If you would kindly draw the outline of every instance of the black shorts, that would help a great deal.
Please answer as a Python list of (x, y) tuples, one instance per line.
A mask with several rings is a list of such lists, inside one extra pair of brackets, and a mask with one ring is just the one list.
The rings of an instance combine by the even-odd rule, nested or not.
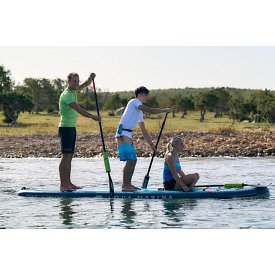
[(74, 127), (59, 127), (58, 130), (58, 135), (60, 139), (61, 147), (61, 152), (64, 154), (72, 154), (74, 153), (76, 138), (76, 128)]
[(163, 182), (164, 188), (166, 190), (171, 190), (169, 191), (174, 190), (176, 183), (175, 179), (171, 179), (173, 180)]

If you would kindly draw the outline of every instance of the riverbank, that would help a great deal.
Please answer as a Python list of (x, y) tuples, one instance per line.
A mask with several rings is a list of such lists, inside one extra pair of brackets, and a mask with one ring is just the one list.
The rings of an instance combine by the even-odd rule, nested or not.
[[(181, 136), (184, 140), (185, 148), (182, 157), (212, 157), (227, 156), (236, 157), (240, 156), (247, 157), (262, 157), (275, 156), (275, 137), (274, 132), (260, 131), (245, 131), (239, 132), (231, 131), (193, 132), (171, 132), (164, 132), (159, 144), (157, 157), (163, 157), (166, 149), (166, 145), (171, 138), (175, 136)], [(6, 158), (46, 157), (60, 157), (60, 145), (57, 135), (47, 134), (37, 134), (33, 135), (4, 135), (0, 136), (0, 158)], [(102, 148), (100, 134), (78, 134), (76, 148), (75, 157), (94, 157), (101, 154)], [(147, 157), (151, 155), (150, 147), (146, 143), (140, 133), (135, 133), (134, 140), (138, 157)], [(116, 142), (115, 144), (114, 133), (104, 134), (107, 149), (110, 157), (117, 157)], [(149, 133), (155, 143), (158, 136), (158, 132)]]

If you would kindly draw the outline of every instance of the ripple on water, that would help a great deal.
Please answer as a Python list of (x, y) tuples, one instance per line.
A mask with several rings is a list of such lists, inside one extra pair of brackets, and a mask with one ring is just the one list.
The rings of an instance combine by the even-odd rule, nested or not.
[[(83, 198), (73, 199), (51, 198), (26, 198), (17, 196), (17, 192), (24, 186), (31, 188), (53, 189), (58, 188), (59, 182), (58, 167), (59, 159), (0, 159), (1, 176), (0, 181), (0, 228), (128, 228), (138, 229), (151, 228), (256, 228), (275, 228), (275, 185), (270, 186), (270, 199), (243, 199), (221, 200), (208, 199), (204, 200), (186, 200), (182, 199), (168, 200), (113, 199), (99, 199)], [(235, 181), (250, 183), (262, 183), (273, 182), (275, 175), (275, 159), (225, 158), (208, 158), (201, 159), (187, 158), (181, 160), (184, 171), (188, 173), (199, 172), (201, 183), (217, 183)], [(75, 183), (92, 187), (108, 187), (108, 182), (102, 159), (74, 159), (72, 167), (72, 179)], [(151, 169), (149, 187), (161, 187), (161, 175), (163, 160), (156, 158)], [(133, 183), (140, 186), (147, 171), (150, 159), (138, 159), (135, 173), (133, 177)], [(112, 169), (111, 173), (115, 188), (119, 188), (122, 176), (121, 172), (124, 164), (113, 158), (111, 164)]]

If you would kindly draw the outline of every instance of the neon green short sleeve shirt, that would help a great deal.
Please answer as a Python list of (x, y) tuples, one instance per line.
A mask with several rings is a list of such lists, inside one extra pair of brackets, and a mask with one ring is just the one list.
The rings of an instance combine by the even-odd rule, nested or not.
[(59, 125), (59, 127), (76, 127), (76, 123), (78, 118), (78, 113), (73, 109), (68, 106), (71, 103), (76, 102), (77, 104), (77, 91), (73, 91), (66, 89), (65, 89), (60, 96), (59, 101), (59, 113), (61, 117)]

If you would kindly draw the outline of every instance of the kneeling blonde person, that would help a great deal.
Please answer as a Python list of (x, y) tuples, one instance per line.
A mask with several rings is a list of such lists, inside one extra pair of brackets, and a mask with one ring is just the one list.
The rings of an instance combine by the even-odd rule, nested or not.
[(167, 145), (167, 149), (165, 155), (163, 174), (163, 184), (165, 190), (178, 190), (189, 191), (192, 189), (199, 179), (199, 173), (191, 174), (186, 174), (182, 171), (179, 159), (179, 153), (183, 152), (184, 145), (182, 139), (179, 137), (173, 137)]

